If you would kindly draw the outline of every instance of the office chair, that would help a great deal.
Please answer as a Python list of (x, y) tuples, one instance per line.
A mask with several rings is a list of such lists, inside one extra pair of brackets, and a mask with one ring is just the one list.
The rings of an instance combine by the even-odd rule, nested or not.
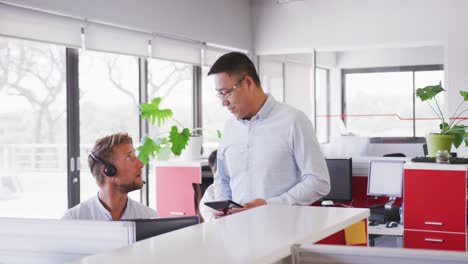
[(391, 153), (383, 155), (383, 157), (406, 157), (406, 155), (402, 153)]
[(423, 150), (424, 156), (427, 156), (428, 155), (428, 151), (427, 144), (425, 143), (421, 146), (423, 146)]

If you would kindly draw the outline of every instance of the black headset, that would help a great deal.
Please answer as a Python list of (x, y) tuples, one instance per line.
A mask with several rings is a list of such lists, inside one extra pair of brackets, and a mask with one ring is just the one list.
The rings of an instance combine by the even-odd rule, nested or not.
[(109, 177), (112, 177), (116, 175), (117, 171), (116, 167), (112, 164), (106, 161), (95, 155), (91, 152), (89, 156), (89, 157), (93, 159), (97, 162), (102, 163), (100, 164), (104, 165), (104, 174)]

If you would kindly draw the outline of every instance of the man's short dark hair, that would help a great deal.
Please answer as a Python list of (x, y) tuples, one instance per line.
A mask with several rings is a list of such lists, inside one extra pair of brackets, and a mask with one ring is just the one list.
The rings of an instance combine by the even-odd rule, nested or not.
[(208, 162), (208, 163), (211, 169), (212, 169), (216, 166), (217, 156), (217, 150), (215, 150), (209, 155)]
[(232, 52), (225, 54), (220, 57), (216, 61), (212, 66), (208, 73), (208, 75), (226, 72), (229, 76), (235, 74), (241, 76), (250, 76), (254, 81), (257, 86), (261, 86), (259, 77), (253, 63), (248, 56), (243, 53), (239, 52)]

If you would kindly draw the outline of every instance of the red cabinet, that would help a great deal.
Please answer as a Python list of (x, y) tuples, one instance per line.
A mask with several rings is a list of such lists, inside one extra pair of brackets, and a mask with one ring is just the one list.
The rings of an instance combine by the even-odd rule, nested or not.
[(433, 249), (452, 250), (457, 250), (466, 251), (466, 246), (467, 218), (466, 214), (467, 210), (466, 200), (467, 190), (467, 170), (468, 166), (461, 165), (417, 164), (405, 164), (404, 185), (404, 248), (411, 248)]

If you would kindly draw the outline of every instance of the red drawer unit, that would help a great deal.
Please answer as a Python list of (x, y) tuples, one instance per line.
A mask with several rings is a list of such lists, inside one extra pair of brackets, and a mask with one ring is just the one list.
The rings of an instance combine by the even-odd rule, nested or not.
[(405, 230), (404, 233), (404, 248), (425, 249), (449, 250), (460, 251), (466, 251), (466, 236), (462, 234), (458, 234), (438, 232), (426, 232)]
[(466, 201), (467, 193), (467, 172), (468, 166), (463, 165), (421, 164), (410, 164), (405, 165), (404, 184), (404, 248), (410, 248), (452, 250), (466, 251), (467, 207)]

